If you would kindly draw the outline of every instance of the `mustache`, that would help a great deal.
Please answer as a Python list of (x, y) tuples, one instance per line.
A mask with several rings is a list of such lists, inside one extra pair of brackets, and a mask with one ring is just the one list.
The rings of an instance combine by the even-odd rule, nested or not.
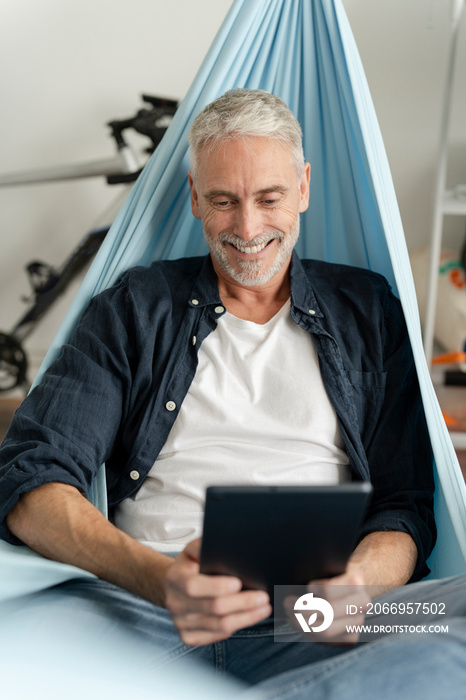
[(282, 242), (284, 235), (280, 230), (276, 230), (272, 229), (255, 237), (254, 239), (246, 241), (240, 237), (234, 234), (226, 232), (219, 233), (218, 240), (221, 244), (229, 243), (235, 246), (238, 245), (243, 246), (246, 244), (251, 247), (256, 246), (262, 246), (267, 244), (272, 240), (277, 239)]

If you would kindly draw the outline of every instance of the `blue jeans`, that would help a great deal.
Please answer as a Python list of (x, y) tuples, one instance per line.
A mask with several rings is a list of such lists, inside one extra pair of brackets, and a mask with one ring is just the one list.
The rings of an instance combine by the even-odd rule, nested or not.
[(388, 597), (393, 600), (421, 591), (423, 600), (438, 599), (440, 588), (443, 600), (450, 596), (457, 604), (449, 621), (451, 632), (447, 641), (419, 642), (390, 638), (350, 647), (298, 642), (275, 642), (273, 624), (270, 620), (236, 633), (226, 641), (202, 647), (187, 647), (180, 639), (168, 613), (110, 584), (94, 579), (74, 580), (38, 595), (26, 597), (0, 609), (1, 622), (0, 637), (2, 678), (11, 677), (15, 683), (28, 683), (27, 668), (37, 692), (38, 684), (57, 683), (47, 690), (47, 698), (64, 697), (64, 683), (67, 688), (66, 697), (70, 699), (70, 678), (76, 691), (84, 678), (96, 691), (90, 697), (118, 697), (122, 689), (139, 698), (246, 698), (366, 700), (385, 699), (459, 700), (466, 697), (466, 629), (465, 608), (466, 578), (460, 577), (439, 582), (428, 582), (399, 589)]

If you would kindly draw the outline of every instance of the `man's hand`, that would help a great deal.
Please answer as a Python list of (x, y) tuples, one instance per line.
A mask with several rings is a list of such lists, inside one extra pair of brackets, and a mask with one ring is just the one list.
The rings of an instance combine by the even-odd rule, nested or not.
[[(334, 615), (332, 623), (327, 629), (319, 632), (314, 640), (323, 643), (356, 644), (360, 635), (355, 632), (347, 633), (347, 626), (363, 625), (367, 607), (371, 599), (369, 594), (366, 590), (364, 578), (358, 567), (353, 567), (350, 563), (344, 574), (328, 579), (315, 580), (308, 585), (308, 589), (315, 597), (322, 598), (331, 604)], [(285, 601), (285, 609), (291, 625), (297, 629), (301, 629), (295, 617), (294, 605), (296, 601), (295, 597), (288, 597)], [(351, 611), (357, 610), (356, 614), (348, 614), (348, 606), (352, 606)], [(322, 622), (318, 620), (313, 624), (318, 625)]]
[(165, 605), (170, 612), (183, 642), (190, 645), (204, 645), (226, 639), (237, 630), (250, 626), (270, 616), (272, 611), (268, 594), (263, 591), (241, 591), (242, 583), (238, 578), (231, 576), (214, 576), (201, 574), (199, 562), (201, 539), (197, 539), (187, 545), (174, 561), (166, 576), (166, 592)]
[[(356, 644), (360, 635), (356, 632), (347, 632), (347, 626), (358, 626), (363, 624), (368, 605), (372, 598), (408, 582), (415, 567), (417, 556), (417, 549), (411, 537), (407, 533), (392, 531), (388, 532), (374, 532), (365, 537), (358, 546), (352, 556), (344, 573), (329, 579), (311, 581), (308, 588), (317, 596), (329, 602), (334, 612), (334, 619), (331, 626), (319, 633), (316, 641), (328, 643)], [(286, 611), (291, 622), (296, 627), (293, 607), (295, 600), (290, 598), (285, 603)], [(356, 611), (349, 615), (348, 610)]]

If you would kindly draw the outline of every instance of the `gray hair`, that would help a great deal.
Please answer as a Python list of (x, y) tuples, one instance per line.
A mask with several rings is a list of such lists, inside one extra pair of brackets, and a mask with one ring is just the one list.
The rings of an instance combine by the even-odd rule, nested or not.
[(265, 91), (238, 88), (229, 91), (208, 105), (194, 120), (189, 135), (191, 167), (194, 178), (200, 150), (205, 147), (211, 149), (234, 138), (263, 137), (276, 141), (289, 148), (292, 160), (300, 178), (304, 167), (304, 159), (301, 127), (292, 112), (280, 98)]

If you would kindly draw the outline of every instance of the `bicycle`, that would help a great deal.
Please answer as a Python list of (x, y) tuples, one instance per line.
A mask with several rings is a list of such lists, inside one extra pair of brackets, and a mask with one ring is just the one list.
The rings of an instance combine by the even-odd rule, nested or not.
[[(31, 287), (32, 295), (24, 299), (30, 306), (9, 332), (0, 332), (0, 392), (12, 391), (16, 387), (28, 389), (28, 358), (22, 343), (35, 329), (40, 321), (80, 272), (88, 265), (99, 249), (110, 228), (110, 224), (89, 231), (72, 252), (58, 268), (39, 260), (30, 261), (25, 267)], [(51, 182), (87, 177), (104, 176), (109, 185), (134, 183), (142, 170), (135, 153), (123, 136), (129, 128), (149, 138), (150, 144), (144, 151), (150, 155), (159, 144), (178, 106), (178, 101), (142, 94), (142, 101), (151, 106), (140, 109), (133, 117), (121, 120), (114, 120), (107, 123), (116, 148), (116, 153), (113, 158), (72, 165), (67, 165), (33, 171), (0, 176), (0, 187)]]

